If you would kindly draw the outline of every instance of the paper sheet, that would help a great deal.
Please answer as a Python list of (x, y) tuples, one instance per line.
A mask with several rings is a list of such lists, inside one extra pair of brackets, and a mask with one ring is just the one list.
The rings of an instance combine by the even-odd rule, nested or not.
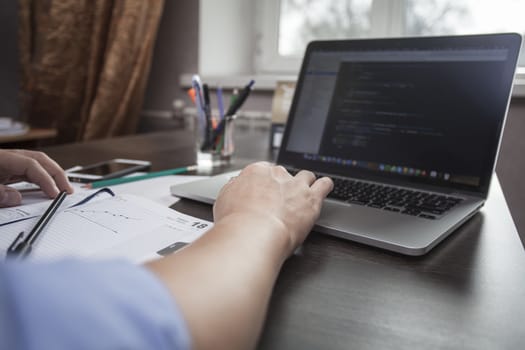
[[(131, 195), (120, 195), (67, 209), (55, 215), (36, 242), (29, 259), (55, 259), (68, 256), (97, 258), (108, 257), (123, 257), (136, 262), (141, 262), (156, 257), (155, 253), (169, 245), (178, 242), (192, 242), (210, 228), (214, 224), (178, 212), (147, 199)], [(3, 226), (0, 232), (0, 258), (4, 258), (6, 250), (19, 232), (29, 232), (39, 218), (34, 218)]]
[(171, 175), (169, 176), (165, 176), (139, 181), (112, 186), (111, 189), (117, 194), (132, 194), (141, 196), (152, 200), (158, 203), (166, 206), (170, 206), (177, 202), (180, 199), (170, 194), (170, 186), (198, 180), (206, 178), (205, 176), (172, 175)]
[[(152, 200), (165, 206), (170, 206), (180, 200), (170, 194), (170, 186), (173, 185), (198, 180), (205, 178), (204, 176), (191, 176), (171, 175), (144, 180), (110, 187), (116, 194), (131, 194), (138, 195)], [(21, 206), (0, 209), (0, 227), (8, 223), (18, 220), (32, 217), (42, 215), (52, 201), (42, 191), (36, 191), (32, 192), (22, 192), (23, 198)], [(75, 193), (67, 196), (61, 207), (66, 208), (79, 201), (83, 198), (97, 190), (88, 190), (79, 183), (73, 183)], [(36, 185), (25, 182), (9, 185), (20, 190), (34, 189)]]
[[(80, 184), (74, 182), (75, 194), (67, 196), (59, 211), (41, 235), (30, 257), (32, 259), (54, 259), (67, 256), (99, 258), (106, 257), (123, 257), (138, 263), (160, 257), (157, 252), (173, 245), (180, 246), (193, 241), (213, 225), (212, 223), (180, 213), (167, 207), (180, 200), (170, 194), (169, 189), (171, 185), (203, 179), (203, 176), (190, 176), (172, 175), (134, 182), (110, 187), (117, 196), (113, 198), (98, 196), (96, 200), (79, 207), (68, 208), (98, 190), (87, 190)], [(23, 205), (17, 207), (0, 209), (0, 258), (3, 258), (8, 247), (19, 232), (29, 232), (52, 201), (40, 191), (23, 193)], [(34, 185), (19, 183), (18, 189), (27, 189)], [(24, 221), (14, 222), (23, 219)]]
[[(50, 199), (41, 192), (37, 192), (40, 197), (38, 201), (34, 200), (29, 204), (0, 209), (0, 229), (4, 225), (14, 222), (31, 218), (41, 216), (49, 206), (53, 199)], [(91, 194), (97, 192), (97, 190), (86, 190), (75, 193), (66, 197), (60, 208), (67, 208), (79, 202)]]

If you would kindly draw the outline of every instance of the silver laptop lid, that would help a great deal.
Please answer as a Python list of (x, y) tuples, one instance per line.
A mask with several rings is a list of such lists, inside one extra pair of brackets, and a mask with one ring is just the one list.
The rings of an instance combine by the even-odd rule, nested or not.
[(494, 168), (510, 97), (521, 41), (520, 34), (508, 33), (488, 35), (325, 41), (311, 42), (307, 48), (278, 158), (278, 163), (292, 168), (307, 169), (322, 173), (360, 178), (408, 186), (463, 192), (486, 197)]

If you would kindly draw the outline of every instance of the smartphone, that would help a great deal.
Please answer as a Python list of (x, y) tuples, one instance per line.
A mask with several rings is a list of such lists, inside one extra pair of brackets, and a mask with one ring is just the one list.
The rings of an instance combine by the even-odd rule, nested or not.
[(70, 181), (76, 182), (87, 183), (95, 181), (109, 179), (126, 175), (135, 172), (148, 170), (151, 165), (151, 163), (147, 161), (127, 159), (113, 159), (106, 161), (84, 166), (77, 166), (67, 170), (66, 173)]

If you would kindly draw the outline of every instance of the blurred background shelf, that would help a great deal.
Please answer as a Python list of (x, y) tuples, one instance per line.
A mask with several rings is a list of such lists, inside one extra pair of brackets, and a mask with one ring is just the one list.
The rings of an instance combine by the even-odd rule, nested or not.
[(17, 148), (15, 147), (34, 148), (43, 146), (51, 142), (55, 138), (57, 134), (57, 130), (53, 128), (29, 128), (29, 130), (23, 134), (9, 135), (0, 135), (0, 144), (1, 148)]

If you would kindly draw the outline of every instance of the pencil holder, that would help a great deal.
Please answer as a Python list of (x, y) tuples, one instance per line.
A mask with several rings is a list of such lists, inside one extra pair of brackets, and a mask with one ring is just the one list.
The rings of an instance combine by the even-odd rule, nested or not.
[(233, 132), (234, 130), (234, 120), (236, 119), (236, 115), (224, 117), (212, 130), (208, 136), (206, 135), (206, 131), (197, 132), (201, 135), (197, 139), (197, 164), (201, 167), (211, 167), (220, 165), (231, 162), (231, 159), (235, 149), (234, 144)]

